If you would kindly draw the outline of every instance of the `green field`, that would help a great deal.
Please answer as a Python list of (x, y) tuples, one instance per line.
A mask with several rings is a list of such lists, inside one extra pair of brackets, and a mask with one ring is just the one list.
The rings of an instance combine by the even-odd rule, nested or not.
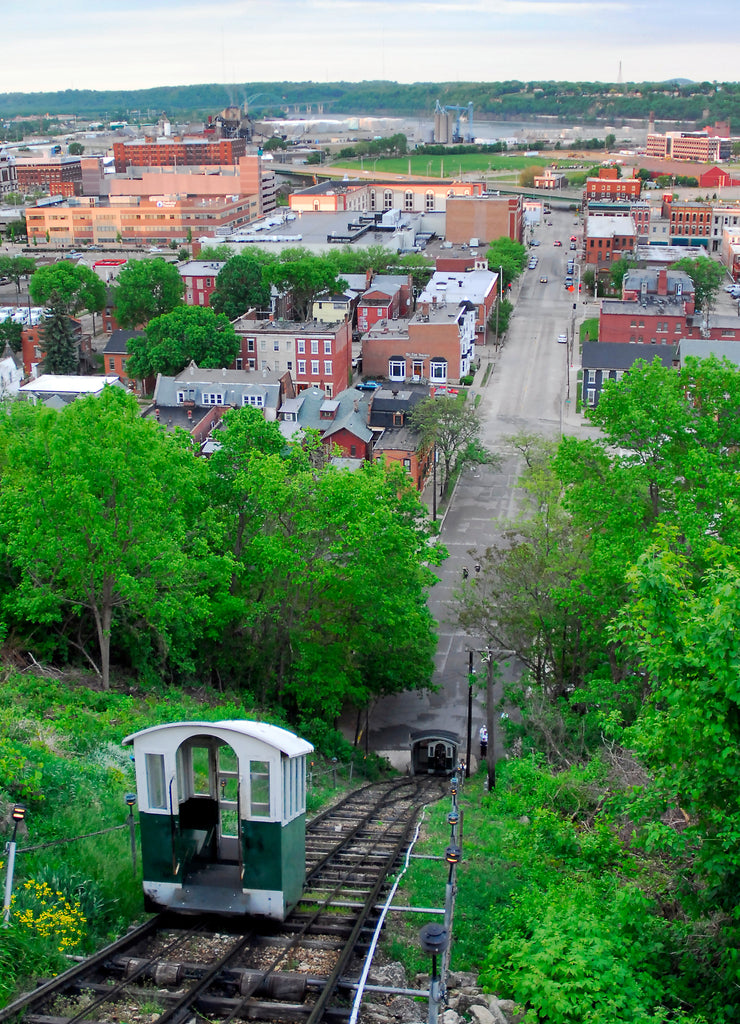
[[(451, 177), (474, 173), (482, 174), (508, 172), (514, 177), (524, 168), (532, 165), (543, 166), (553, 163), (548, 158), (484, 153), (469, 153), (469, 154), (428, 157), (423, 155), (394, 158), (370, 158), (343, 160), (338, 159), (332, 166), (339, 168), (346, 168), (349, 173), (356, 174), (359, 169), (375, 173), (392, 173), (425, 177)], [(563, 162), (572, 165), (572, 160)]]

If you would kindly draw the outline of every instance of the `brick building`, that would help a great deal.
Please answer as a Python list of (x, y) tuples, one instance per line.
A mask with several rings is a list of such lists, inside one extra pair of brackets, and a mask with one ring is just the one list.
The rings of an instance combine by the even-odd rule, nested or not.
[(649, 132), (646, 141), (646, 155), (666, 160), (694, 161), (701, 163), (715, 162), (729, 158), (731, 154), (731, 144), (729, 139), (714, 133), (708, 128), (702, 131), (672, 131), (664, 134)]
[(482, 196), (485, 185), (481, 182), (464, 182), (435, 179), (428, 181), (378, 181), (355, 179), (343, 181), (338, 180), (324, 181), (292, 193), (288, 199), (290, 209), (300, 213), (358, 211), (377, 212), (398, 210), (409, 213), (445, 212), (449, 199), (459, 196)]
[(241, 339), (241, 350), (235, 364), (236, 368), (278, 373), (290, 372), (297, 392), (312, 386), (320, 387), (328, 397), (332, 397), (349, 386), (352, 375), (352, 341), (350, 320), (330, 324), (313, 321), (302, 323), (280, 320), (256, 320), (253, 314), (246, 314), (232, 323)]
[(7, 194), (18, 190), (17, 172), (15, 158), (4, 150), (0, 150), (0, 197)]
[(53, 195), (60, 195), (66, 197), (81, 196), (83, 191), (82, 168), (80, 158), (72, 157), (53, 156), (44, 158), (18, 156), (16, 160), (17, 181), (19, 190), (25, 194), (39, 189)]
[(587, 203), (608, 200), (636, 200), (640, 198), (642, 181), (638, 178), (620, 178), (617, 168), (608, 167), (600, 169), (598, 177), (588, 177), (583, 191), (582, 201), (584, 208)]
[(504, 236), (521, 243), (523, 234), (523, 209), (521, 196), (469, 196), (467, 197), (450, 197), (446, 204), (445, 238), (454, 244), (469, 243), (472, 238), (478, 239), (481, 245), (486, 245), (495, 239)]
[(684, 240), (709, 247), (713, 221), (713, 211), (710, 203), (686, 201), (674, 199), (672, 194), (665, 194), (663, 198), (661, 216), (669, 223), (670, 244), (680, 244)]
[(378, 323), (408, 315), (412, 306), (413, 280), (411, 275), (377, 275), (372, 278), (370, 285), (360, 296), (357, 303), (357, 327), (360, 332), (365, 332)]
[(632, 216), (604, 216), (588, 217), (584, 230), (584, 262), (592, 269), (598, 270), (610, 267), (613, 262), (624, 257), (633, 257), (637, 243), (637, 230)]
[(242, 138), (218, 138), (202, 136), (147, 137), (135, 140), (114, 142), (113, 148), (114, 164), (116, 173), (124, 173), (128, 167), (172, 167), (194, 165), (217, 166), (235, 164), (239, 158), (246, 155), (246, 141)]
[(483, 259), (477, 261), (476, 269), (466, 272), (437, 270), (418, 299), (418, 304), (444, 303), (450, 306), (465, 300), (474, 306), (476, 311), (475, 330), (477, 344), (485, 344), (487, 339), (487, 325), (496, 302), (499, 275), (488, 270), (487, 260)]
[(221, 269), (225, 266), (225, 262), (214, 262), (193, 260), (178, 266), (179, 272), (183, 280), (184, 288), (184, 296), (186, 304), (192, 306), (210, 306), (211, 296), (216, 288), (217, 277)]
[(201, 166), (164, 166), (156, 168), (130, 166), (124, 175), (107, 178), (107, 193), (112, 196), (138, 196), (146, 198), (152, 195), (186, 195), (202, 197), (212, 197), (233, 195), (258, 197), (259, 215), (268, 214), (276, 208), (277, 185), (274, 172), (263, 164), (261, 157), (254, 155), (241, 156), (234, 165), (207, 169)]
[(48, 241), (54, 246), (110, 243), (118, 241), (131, 244), (168, 244), (171, 240), (180, 243), (205, 234), (223, 235), (239, 228), (259, 216), (259, 197), (251, 195), (236, 198), (232, 195), (208, 197), (164, 194), (147, 197), (112, 196), (106, 200), (89, 197), (81, 197), (53, 206), (26, 207), (25, 213), (29, 242), (42, 245)]
[(410, 319), (383, 322), (377, 325), (362, 338), (363, 372), (372, 377), (387, 378), (392, 384), (421, 383), (440, 385), (457, 382), (470, 373), (474, 359), (476, 307), (465, 299), (452, 303), (435, 297), (429, 301), (419, 302), (414, 316)]

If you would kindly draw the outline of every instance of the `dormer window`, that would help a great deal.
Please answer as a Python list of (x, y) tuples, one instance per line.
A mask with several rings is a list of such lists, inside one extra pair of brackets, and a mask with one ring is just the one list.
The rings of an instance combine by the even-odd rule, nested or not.
[(203, 393), (201, 403), (206, 406), (224, 406), (224, 396), (220, 393)]

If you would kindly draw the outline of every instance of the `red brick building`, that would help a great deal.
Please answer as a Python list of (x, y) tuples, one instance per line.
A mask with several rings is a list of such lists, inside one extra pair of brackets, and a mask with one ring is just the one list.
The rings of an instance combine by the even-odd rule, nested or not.
[(363, 372), (372, 377), (388, 378), (392, 384), (421, 383), (442, 385), (457, 382), (470, 372), (474, 359), (476, 307), (464, 299), (458, 303), (450, 303), (444, 300), (419, 302), (414, 318), (387, 321), (377, 325), (363, 337), (362, 346)]
[(16, 165), (18, 189), (26, 194), (38, 189), (49, 192), (50, 195), (60, 195), (68, 198), (82, 195), (82, 169), (80, 159), (71, 157), (51, 157), (43, 159), (16, 157)]
[(712, 233), (713, 217), (713, 210), (711, 204), (698, 202), (675, 200), (671, 194), (666, 194), (663, 199), (661, 216), (666, 219), (670, 226), (670, 243), (673, 244), (682, 239), (690, 240), (695, 244), (709, 245), (709, 240)]
[(613, 262), (624, 257), (633, 257), (637, 243), (637, 229), (632, 216), (590, 216), (585, 224), (584, 251), (584, 262), (592, 269), (598, 270), (610, 267)]
[(445, 238), (454, 244), (470, 243), (471, 238), (478, 239), (481, 245), (486, 245), (495, 239), (504, 236), (521, 243), (523, 229), (522, 196), (485, 196), (450, 197), (447, 201), (446, 209)]
[(623, 300), (603, 300), (599, 320), (599, 342), (611, 343), (654, 344), (660, 345), (675, 344), (680, 338), (688, 336), (693, 324), (695, 306), (694, 287), (690, 277), (685, 272), (663, 269), (630, 270), (623, 279)]
[(246, 142), (244, 138), (220, 139), (203, 136), (173, 136), (171, 137), (148, 137), (131, 141), (115, 142), (113, 146), (114, 163), (116, 173), (124, 173), (128, 167), (167, 167), (209, 165), (227, 165), (237, 163), (238, 159), (246, 154)]
[(406, 276), (396, 275), (376, 275), (372, 280), (371, 286), (359, 297), (357, 304), (357, 327), (360, 332), (365, 332), (381, 321), (396, 319), (400, 316), (407, 316), (410, 311), (412, 303), (413, 280), (411, 275)]
[(192, 260), (178, 267), (184, 286), (184, 296), (186, 304), (192, 306), (210, 306), (210, 299), (215, 290), (218, 273), (225, 266), (225, 262), (215, 262)]
[(639, 199), (641, 190), (641, 180), (636, 178), (619, 178), (617, 168), (601, 168), (598, 177), (587, 179), (583, 193), (583, 205), (589, 202), (608, 200), (624, 200), (629, 199), (634, 200)]
[[(38, 376), (40, 366), (46, 354), (44, 343), (44, 327), (42, 318), (32, 325), (24, 327), (22, 333), (22, 346), (21, 350), (25, 377)], [(70, 317), (78, 344), (79, 361), (78, 366), (78, 372), (84, 374), (93, 372), (96, 368), (92, 347), (91, 335), (83, 333), (81, 321)]]
[(314, 321), (302, 323), (280, 320), (256, 320), (253, 315), (246, 314), (232, 323), (241, 338), (241, 351), (235, 362), (235, 368), (279, 373), (290, 372), (297, 392), (312, 386), (320, 387), (329, 398), (348, 388), (352, 377), (352, 340), (349, 320), (331, 324)]

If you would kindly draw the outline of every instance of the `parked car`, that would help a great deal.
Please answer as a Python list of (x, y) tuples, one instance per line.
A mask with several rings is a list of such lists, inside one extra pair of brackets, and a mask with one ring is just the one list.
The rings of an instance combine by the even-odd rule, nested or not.
[(374, 380), (369, 380), (367, 381), (360, 382), (354, 386), (360, 390), (373, 391), (382, 387), (381, 383)]
[(565, 333), (561, 333), (560, 335), (559, 333), (557, 340), (559, 344), (567, 344), (567, 336)]

